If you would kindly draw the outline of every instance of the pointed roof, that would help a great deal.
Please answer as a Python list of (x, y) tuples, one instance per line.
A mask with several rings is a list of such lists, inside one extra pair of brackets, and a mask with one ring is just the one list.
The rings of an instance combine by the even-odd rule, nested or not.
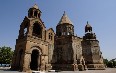
[(40, 9), (39, 8), (37, 5), (36, 3), (33, 7), (32, 5), (32, 8)]
[(39, 10), (40, 12), (41, 13), (42, 13), (37, 4), (36, 4), (30, 8), (31, 9), (32, 8), (33, 10), (33, 8)]
[(88, 22), (87, 20), (87, 23), (85, 27), (91, 27), (91, 26)]
[(69, 24), (73, 24), (68, 17), (65, 12), (64, 10), (64, 13), (59, 22), (58, 25), (61, 24), (68, 23)]

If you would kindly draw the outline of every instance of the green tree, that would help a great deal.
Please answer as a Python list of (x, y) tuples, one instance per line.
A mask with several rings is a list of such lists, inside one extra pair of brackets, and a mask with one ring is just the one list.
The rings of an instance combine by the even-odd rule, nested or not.
[(13, 56), (13, 52), (10, 47), (8, 47), (2, 46), (4, 47), (0, 47), (0, 63), (3, 64), (10, 64)]
[(108, 62), (110, 62), (106, 59), (103, 60), (105, 65), (108, 67)]
[(113, 62), (111, 61), (109, 61), (107, 66), (113, 68)]
[(116, 61), (114, 60), (112, 60), (113, 66), (114, 67), (116, 67)]

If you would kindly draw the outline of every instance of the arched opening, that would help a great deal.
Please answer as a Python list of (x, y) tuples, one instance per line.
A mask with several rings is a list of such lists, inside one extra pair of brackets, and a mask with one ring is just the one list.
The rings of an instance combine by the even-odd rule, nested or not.
[(49, 35), (49, 40), (51, 36), (50, 37), (50, 32)]
[(52, 40), (52, 35), (53, 37), (52, 33), (49, 33), (49, 39)]
[(27, 34), (28, 23), (26, 23), (24, 27), (24, 36), (28, 35)]
[(30, 15), (32, 18), (33, 15), (33, 11), (30, 11)]
[(31, 59), (30, 68), (32, 70), (38, 70), (38, 63), (39, 55), (39, 51), (37, 50), (33, 50), (31, 55)]
[(67, 34), (68, 35), (70, 35), (69, 31)]
[(53, 36), (51, 32), (51, 39), (52, 41), (52, 36)]
[(34, 14), (35, 17), (37, 17), (37, 11), (35, 11)]
[(85, 28), (85, 32), (87, 33), (91, 33), (92, 31), (92, 27), (87, 27), (89, 28)]
[(24, 37), (27, 33), (27, 28), (25, 28), (24, 31)]
[(33, 36), (36, 36), (40, 38), (42, 37), (42, 29), (40, 25), (41, 24), (35, 23), (34, 22), (33, 31)]

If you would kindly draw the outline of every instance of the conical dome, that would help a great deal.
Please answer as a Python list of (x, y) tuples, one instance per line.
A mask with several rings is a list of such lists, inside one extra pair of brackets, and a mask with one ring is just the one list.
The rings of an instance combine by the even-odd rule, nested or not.
[(87, 20), (87, 23), (85, 27), (86, 28), (92, 27), (91, 26), (88, 22)]
[(92, 32), (92, 28), (90, 24), (89, 24), (87, 20), (87, 23), (85, 27), (85, 32)]
[(37, 5), (36, 3), (33, 7), (32, 5), (32, 8), (40, 9), (39, 8)]
[(59, 22), (58, 25), (61, 24), (69, 23), (67, 24), (73, 24), (68, 17), (65, 12), (64, 13)]

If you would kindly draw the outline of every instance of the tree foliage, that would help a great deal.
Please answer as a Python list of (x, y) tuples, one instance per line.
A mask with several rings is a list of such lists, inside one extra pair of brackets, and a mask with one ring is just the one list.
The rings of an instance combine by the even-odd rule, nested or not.
[(108, 60), (106, 59), (104, 59), (104, 63), (107, 67), (108, 64)]
[(10, 64), (13, 56), (13, 52), (10, 47), (8, 47), (2, 46), (4, 47), (0, 47), (0, 64)]
[(106, 59), (104, 59), (104, 64), (108, 67), (112, 68), (116, 67), (116, 63), (115, 59), (113, 59), (109, 61)]

